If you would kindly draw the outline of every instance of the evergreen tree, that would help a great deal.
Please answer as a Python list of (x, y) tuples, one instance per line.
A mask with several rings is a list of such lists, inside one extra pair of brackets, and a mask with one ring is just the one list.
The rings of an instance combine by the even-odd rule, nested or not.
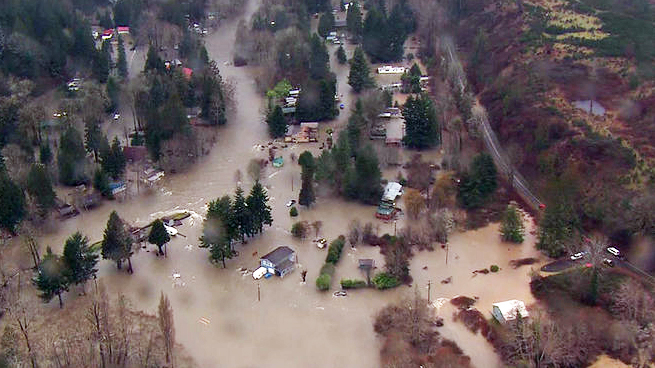
[(356, 103), (354, 112), (350, 116), (347, 127), (347, 134), (350, 150), (351, 148), (352, 153), (356, 153), (359, 149), (361, 139), (361, 135), (362, 129), (364, 129), (366, 125), (366, 121), (364, 117), (363, 105), (359, 98)]
[(347, 61), (347, 56), (345, 50), (342, 45), (340, 45), (336, 52), (336, 56), (339, 63), (340, 64), (345, 64)]
[(109, 259), (115, 261), (118, 269), (121, 269), (122, 263), (126, 259), (128, 262), (128, 272), (132, 273), (131, 257), (133, 253), (132, 247), (133, 243), (132, 237), (128, 232), (123, 222), (115, 211), (112, 211), (109, 217), (102, 241), (102, 255), (103, 259)]
[(85, 180), (84, 163), (86, 153), (81, 135), (72, 125), (60, 136), (60, 141), (57, 160), (59, 172), (59, 179), (62, 184), (69, 185), (76, 185)]
[(318, 34), (323, 37), (325, 38), (334, 27), (335, 20), (334, 16), (331, 11), (329, 11), (322, 14), (319, 20), (318, 27)]
[(92, 67), (93, 76), (97, 79), (99, 83), (106, 83), (108, 78), (111, 64), (110, 48), (110, 44), (108, 40), (103, 41), (101, 50), (94, 52)]
[(317, 80), (321, 79), (326, 77), (329, 71), (329, 56), (325, 44), (315, 32), (310, 39), (309, 71), (310, 77)]
[(238, 229), (231, 227), (233, 224), (231, 220), (231, 201), (229, 196), (224, 196), (219, 199), (213, 201), (209, 203), (207, 216), (204, 222), (203, 229), (203, 235), (200, 237), (201, 247), (210, 248), (210, 260), (214, 263), (221, 261), (225, 269), (225, 259), (231, 259), (235, 254), (231, 245), (233, 239), (238, 237)]
[(315, 195), (313, 187), (313, 182), (315, 167), (315, 163), (314, 158), (309, 151), (305, 151), (299, 156), (298, 161), (299, 165), (302, 167), (301, 178), (301, 190), (300, 190), (298, 203), (301, 205), (308, 206), (315, 202)]
[(516, 243), (522, 243), (524, 239), (524, 227), (521, 215), (516, 207), (512, 205), (509, 205), (506, 210), (503, 216), (500, 232), (501, 236), (504, 241), (510, 241)]
[(356, 189), (357, 195), (357, 199), (368, 204), (376, 204), (379, 200), (382, 193), (381, 183), (381, 172), (379, 168), (379, 163), (376, 154), (370, 145), (368, 145), (357, 154), (354, 168), (355, 180), (353, 184)]
[(406, 133), (404, 139), (404, 144), (411, 148), (423, 149), (432, 147), (436, 145), (440, 144), (441, 140), (439, 123), (434, 105), (431, 99), (426, 95), (420, 95), (415, 98), (411, 96), (407, 99), (403, 109), (403, 116), (406, 122)]
[(357, 94), (363, 90), (374, 86), (373, 80), (369, 74), (370, 70), (363, 51), (360, 47), (356, 47), (353, 57), (350, 62), (351, 66), (348, 78), (348, 83)]
[(156, 50), (153, 45), (150, 45), (147, 53), (146, 60), (144, 67), (144, 71), (154, 70), (155, 71), (162, 71), (164, 68), (164, 62), (159, 56)]
[(27, 178), (26, 189), (28, 193), (35, 201), (37, 205), (39, 214), (44, 219), (53, 207), (54, 209), (56, 195), (53, 189), (50, 177), (44, 165), (35, 163), (32, 166)]
[(42, 164), (47, 165), (51, 163), (52, 159), (52, 151), (49, 144), (45, 142), (40, 145), (39, 150), (39, 162)]
[(95, 268), (98, 262), (98, 255), (96, 251), (90, 247), (88, 238), (77, 231), (67, 239), (64, 246), (62, 261), (64, 265), (65, 275), (69, 284), (83, 284), (90, 279), (96, 277), (97, 269)]
[(237, 232), (237, 236), (241, 238), (242, 243), (245, 243), (245, 236), (248, 235), (248, 236), (252, 235), (252, 225), (250, 209), (247, 207), (242, 187), (237, 187), (230, 212), (230, 224)]
[(247, 206), (250, 212), (253, 230), (254, 233), (262, 233), (264, 225), (271, 225), (273, 220), (271, 214), (271, 209), (268, 205), (268, 197), (266, 192), (260, 182), (256, 181), (251, 190), (249, 195), (246, 200)]
[(117, 64), (118, 74), (123, 78), (128, 78), (128, 70), (127, 65), (126, 54), (122, 37), (118, 34), (118, 49)]
[(108, 145), (107, 139), (102, 130), (100, 126), (99, 122), (93, 119), (89, 119), (85, 121), (85, 147), (87, 152), (94, 154), (94, 158), (95, 162), (98, 162), (100, 149), (104, 145)]
[(34, 284), (40, 292), (39, 297), (46, 303), (56, 296), (58, 296), (60, 308), (63, 308), (63, 302), (61, 298), (61, 294), (68, 289), (68, 281), (64, 274), (64, 266), (60, 257), (52, 253), (52, 251), (48, 246), (47, 252), (38, 267), (36, 276), (32, 279)]
[(536, 247), (543, 251), (551, 257), (559, 257), (565, 253), (571, 240), (579, 229), (580, 225), (580, 220), (573, 204), (580, 195), (574, 183), (570, 182), (568, 178), (558, 178), (547, 190), (549, 199), (542, 218), (539, 224), (538, 241)]
[(286, 134), (287, 128), (287, 123), (282, 110), (281, 106), (277, 106), (268, 113), (266, 121), (267, 121), (269, 131), (269, 135), (273, 138), (277, 138), (282, 137)]
[(360, 7), (358, 2), (354, 2), (350, 4), (347, 13), (346, 23), (347, 25), (347, 29), (350, 33), (354, 43), (359, 43), (362, 39), (363, 30), (362, 19), (362, 15)]
[(101, 165), (104, 171), (111, 177), (115, 179), (119, 178), (124, 173), (126, 165), (126, 161), (121, 144), (117, 137), (115, 137), (111, 144), (110, 148), (107, 152), (103, 152), (101, 159)]
[(13, 182), (9, 176), (4, 170), (0, 170), (0, 227), (1, 227), (13, 233), (25, 214), (25, 199), (24, 194), (20, 187)]
[(211, 125), (223, 125), (227, 122), (226, 113), (226, 103), (223, 88), (223, 83), (219, 70), (214, 61), (210, 61), (208, 66), (203, 70), (200, 81), (201, 96), (200, 98), (201, 116), (208, 120)]
[(161, 219), (156, 219), (152, 224), (148, 239), (148, 242), (152, 244), (157, 245), (159, 254), (163, 255), (162, 247), (170, 241), (170, 236), (167, 231)]
[(463, 175), (460, 181), (458, 197), (463, 207), (468, 208), (476, 208), (482, 206), (487, 199), (497, 188), (497, 172), (492, 158), (488, 154), (482, 153), (475, 157), (471, 165), (469, 172)]
[(110, 113), (117, 109), (119, 103), (119, 99), (120, 87), (118, 83), (114, 77), (110, 76), (107, 80), (106, 89), (107, 95), (109, 98), (109, 105), (107, 109)]
[(419, 67), (415, 62), (409, 71), (410, 72), (405, 72), (401, 77), (403, 92), (408, 93), (421, 93), (422, 89), (420, 79), (422, 75), (422, 72)]
[(389, 32), (386, 19), (385, 14), (375, 7), (369, 10), (363, 24), (362, 39), (362, 45), (364, 50), (370, 57), (373, 62), (387, 62), (393, 60), (388, 57), (389, 41)]
[(111, 199), (112, 197), (112, 192), (109, 185), (109, 179), (107, 175), (104, 171), (100, 169), (96, 169), (93, 180), (93, 187), (98, 191), (104, 196)]

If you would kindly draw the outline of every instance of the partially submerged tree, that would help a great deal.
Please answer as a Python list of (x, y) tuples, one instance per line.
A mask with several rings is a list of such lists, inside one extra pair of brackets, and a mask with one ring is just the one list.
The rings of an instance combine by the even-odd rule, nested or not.
[(53, 189), (49, 174), (48, 173), (45, 166), (41, 164), (33, 164), (27, 178), (27, 183), (26, 187), (27, 191), (34, 200), (37, 206), (38, 214), (41, 218), (45, 218), (52, 209), (54, 208), (56, 195)]
[(174, 360), (173, 351), (175, 344), (175, 332), (173, 315), (173, 311), (168, 298), (162, 291), (158, 311), (158, 318), (160, 330), (163, 338), (166, 358), (166, 363), (174, 367)]
[(500, 230), (501, 236), (504, 241), (508, 241), (516, 243), (522, 243), (524, 239), (524, 230), (523, 219), (521, 215), (516, 206), (510, 204), (507, 208), (503, 216)]
[(362, 48), (357, 47), (351, 60), (350, 61), (351, 66), (348, 78), (348, 83), (356, 93), (358, 93), (365, 89), (373, 87), (374, 83), (370, 75), (370, 68), (367, 62)]
[(163, 255), (162, 247), (170, 241), (170, 236), (167, 231), (162, 220), (157, 218), (152, 224), (150, 232), (148, 238), (148, 242), (157, 246), (158, 248), (158, 254)]
[(88, 238), (77, 231), (67, 239), (64, 247), (62, 259), (65, 269), (64, 273), (69, 283), (74, 284), (80, 284), (84, 285), (89, 279), (96, 278), (98, 257), (97, 251), (91, 248)]
[(69, 283), (67, 278), (65, 275), (65, 267), (60, 257), (52, 253), (52, 251), (48, 246), (47, 252), (43, 259), (39, 265), (36, 276), (33, 280), (34, 285), (38, 288), (41, 293), (39, 297), (46, 303), (52, 300), (56, 296), (58, 296), (60, 308), (63, 308), (63, 302), (61, 296), (63, 292), (68, 290)]
[(133, 271), (131, 262), (133, 240), (126, 228), (124, 222), (121, 220), (116, 211), (112, 211), (109, 217), (102, 242), (102, 255), (103, 259), (109, 259), (115, 261), (118, 269), (121, 269), (122, 263), (124, 260), (128, 260), (128, 272), (132, 273)]
[(305, 206), (309, 206), (316, 201), (313, 186), (313, 180), (316, 167), (315, 161), (313, 155), (309, 151), (305, 151), (298, 157), (298, 164), (302, 167), (301, 178), (302, 183), (298, 201), (299, 204)]

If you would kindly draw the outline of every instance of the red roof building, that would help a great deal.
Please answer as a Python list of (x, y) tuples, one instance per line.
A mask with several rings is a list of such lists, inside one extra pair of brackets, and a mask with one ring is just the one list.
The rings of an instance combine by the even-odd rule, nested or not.
[(183, 74), (186, 78), (190, 79), (193, 73), (193, 70), (189, 68), (185, 67), (183, 68), (182, 69)]
[(117, 29), (118, 34), (129, 34), (130, 32), (130, 27), (128, 26), (118, 26)]
[(114, 31), (114, 29), (105, 29), (102, 34), (102, 38), (103, 40), (112, 38)]

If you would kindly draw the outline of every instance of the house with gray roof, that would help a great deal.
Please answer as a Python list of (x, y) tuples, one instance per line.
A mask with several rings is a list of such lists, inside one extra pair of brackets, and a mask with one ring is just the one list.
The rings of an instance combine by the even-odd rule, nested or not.
[(295, 251), (287, 246), (280, 246), (269, 253), (260, 258), (260, 266), (269, 269), (273, 269), (276, 275), (283, 277), (294, 270), (296, 258)]

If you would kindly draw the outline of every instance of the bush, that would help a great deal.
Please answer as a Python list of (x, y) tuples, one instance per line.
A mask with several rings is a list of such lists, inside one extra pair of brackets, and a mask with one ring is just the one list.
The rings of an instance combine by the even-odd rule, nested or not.
[(362, 280), (344, 279), (343, 278), (340, 282), (342, 288), (345, 289), (352, 289), (363, 288), (367, 287), (367, 285), (366, 281)]
[(381, 290), (385, 289), (394, 288), (400, 285), (400, 283), (398, 279), (385, 272), (381, 272), (376, 275), (373, 280), (373, 283), (377, 289)]
[(292, 206), (289, 212), (289, 213), (291, 217), (295, 217), (298, 216), (298, 212), (295, 206), (293, 208)]
[(301, 221), (293, 224), (291, 229), (291, 233), (294, 237), (298, 238), (302, 238), (306, 237), (308, 230), (308, 225), (305, 221)]
[(490, 267), (490, 271), (493, 272), (498, 272), (499, 270), (499, 266), (495, 265), (491, 265)]
[(325, 263), (322, 267), (320, 271), (320, 274), (326, 274), (331, 276), (333, 275), (335, 271), (335, 267), (334, 264), (330, 263)]
[(331, 276), (327, 274), (321, 274), (316, 280), (316, 285), (319, 290), (324, 291), (329, 290), (330, 288), (331, 280)]
[(335, 264), (339, 261), (342, 250), (345, 244), (345, 238), (342, 234), (338, 238), (331, 242), (328, 249), (328, 253), (326, 257), (326, 263), (330, 263)]

